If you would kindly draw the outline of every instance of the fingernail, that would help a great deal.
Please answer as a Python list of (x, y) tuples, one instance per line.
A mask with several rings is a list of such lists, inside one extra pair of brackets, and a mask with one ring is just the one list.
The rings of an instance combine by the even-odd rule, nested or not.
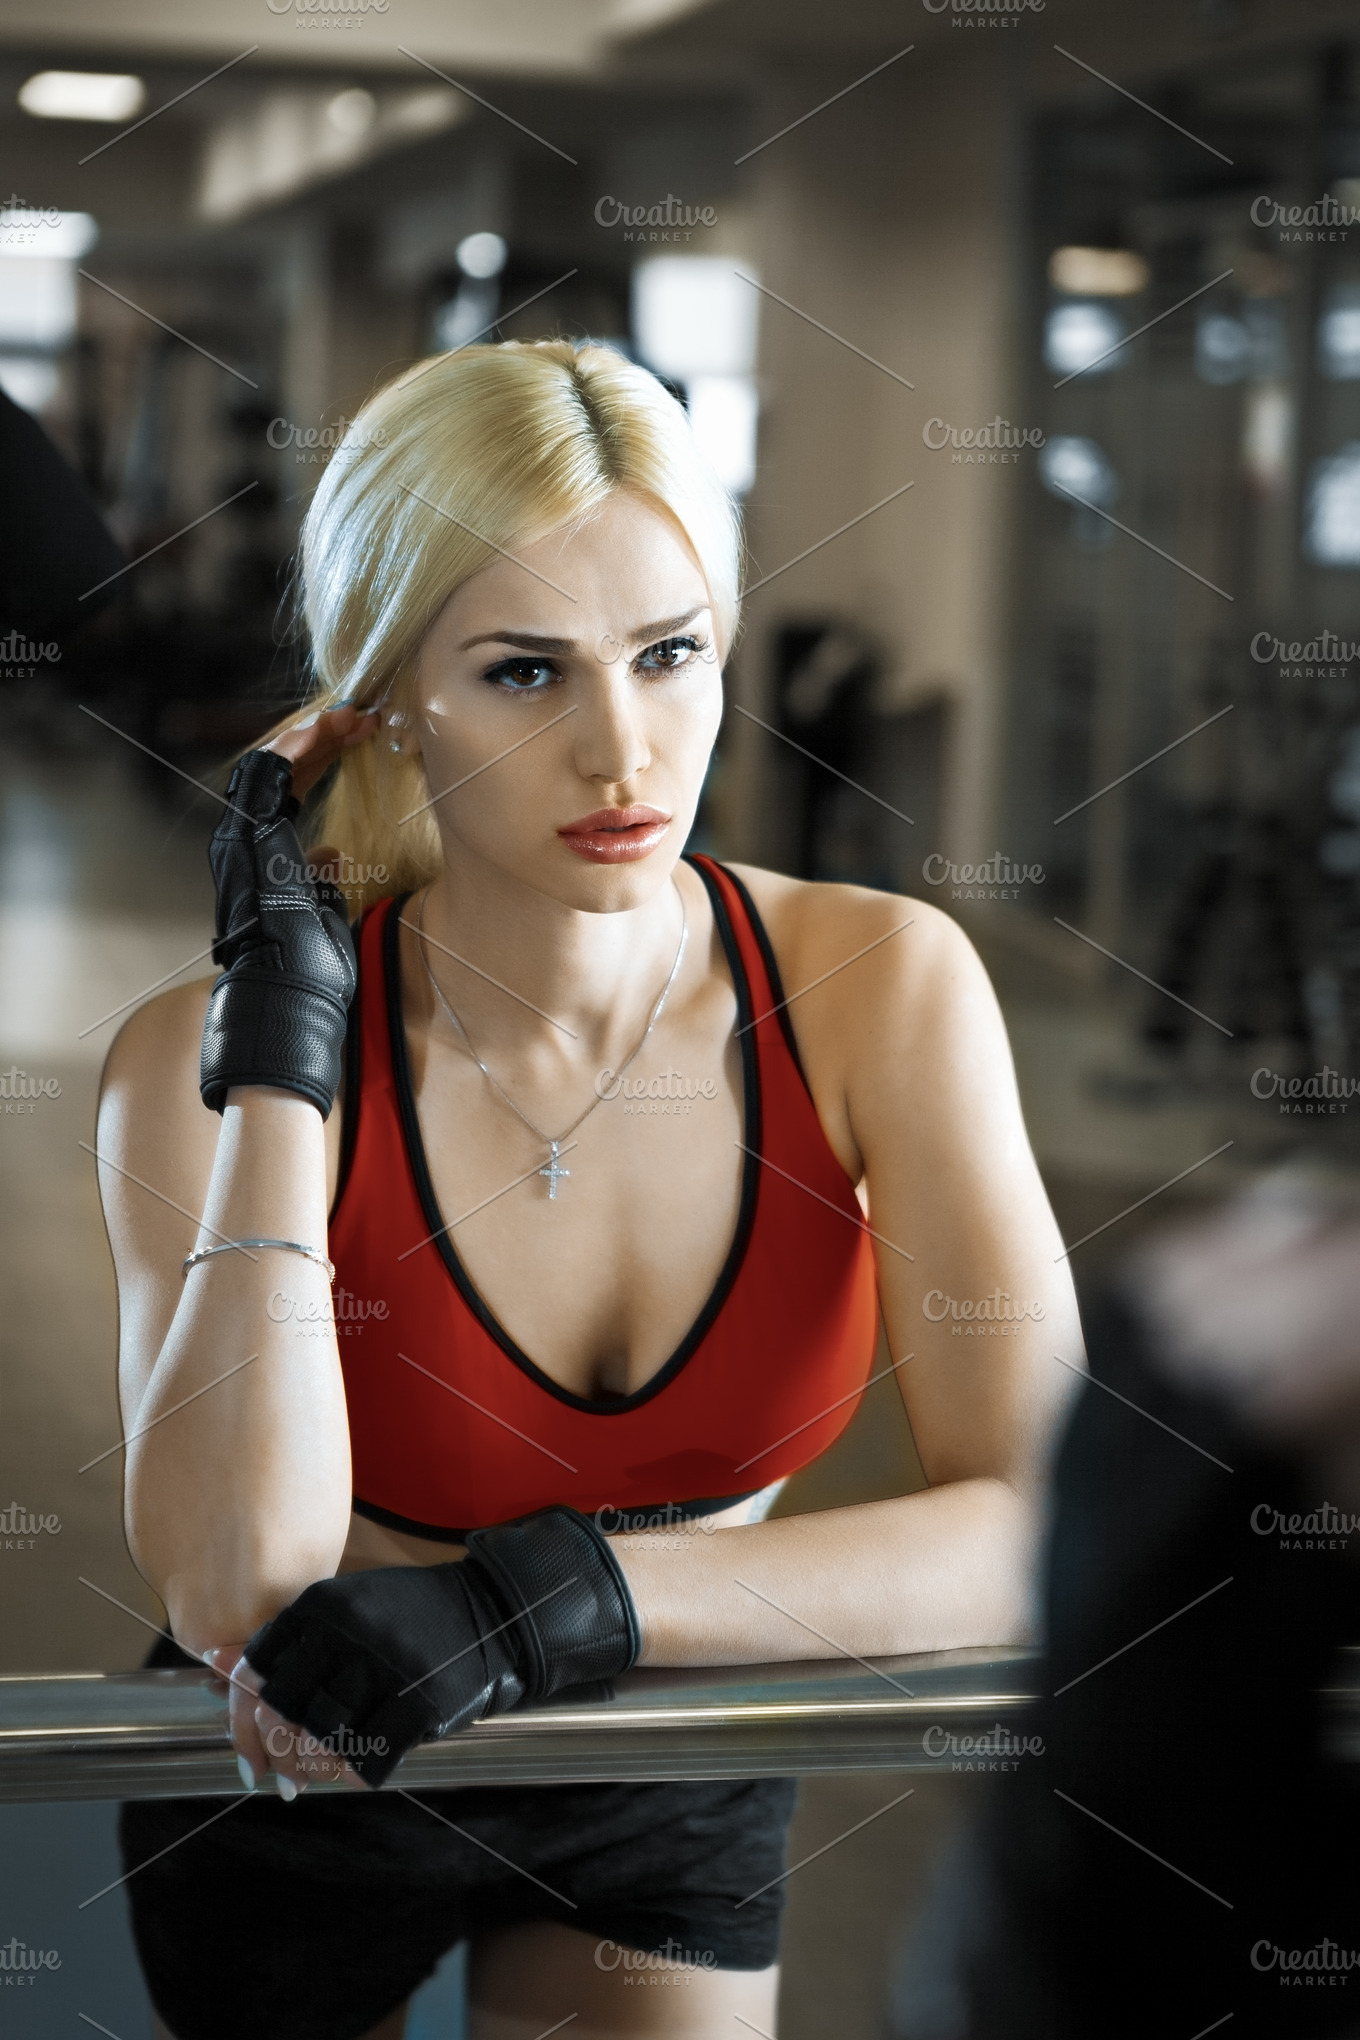
[(278, 1794), (285, 1802), (290, 1803), (297, 1798), (299, 1789), (295, 1782), (285, 1774), (275, 1773)]
[(237, 1754), (237, 1768), (244, 1787), (247, 1791), (252, 1792), (256, 1789), (256, 1779), (252, 1768), (243, 1754)]

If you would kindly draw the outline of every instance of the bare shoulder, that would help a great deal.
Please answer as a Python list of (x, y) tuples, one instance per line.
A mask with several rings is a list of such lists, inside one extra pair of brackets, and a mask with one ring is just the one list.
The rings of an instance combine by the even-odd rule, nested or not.
[[(216, 1151), (221, 1119), (202, 1105), (198, 1079), (202, 1031), (212, 980), (205, 978), (160, 994), (136, 1010), (119, 1030), (106, 1059), (100, 1091), (97, 1146), (101, 1167), (101, 1192), (116, 1260), (122, 1248), (144, 1237), (148, 1224), (158, 1234), (168, 1222), (175, 1233), (194, 1222), (176, 1214), (175, 1205), (199, 1210)], [(132, 1182), (139, 1177), (149, 1190)]]
[[(208, 1002), (216, 978), (203, 978), (156, 996), (134, 1011), (115, 1038), (105, 1063), (99, 1097), (97, 1146), (102, 1204), (120, 1279), (133, 1261), (150, 1256), (170, 1260), (189, 1251), (195, 1240), (223, 1126), (223, 1117), (203, 1104), (200, 1092), (201, 1045)], [(344, 1102), (344, 1082), (326, 1126), (328, 1204), (333, 1199), (338, 1173)]]
[(870, 1160), (874, 1130), (889, 1139), (907, 1135), (923, 1110), (959, 1115), (968, 1071), (982, 1064), (1003, 1077), (1010, 1070), (1009, 1050), (994, 993), (975, 949), (957, 923), (929, 903), (864, 887), (806, 882), (752, 867), (733, 866), (765, 924), (784, 989), (785, 1010), (825, 1135), (852, 1181), (859, 1181)]
[(791, 1006), (808, 1004), (794, 1024), (812, 1025), (814, 1012), (833, 1018), (836, 1027), (874, 1021), (887, 1004), (898, 1032), (913, 1021), (926, 1026), (948, 1015), (960, 1000), (992, 999), (990, 984), (972, 943), (956, 921), (928, 902), (861, 886), (808, 882), (754, 867), (731, 866), (748, 890), (765, 924)]
[(213, 979), (206, 977), (162, 993), (141, 1006), (125, 1022), (115, 1038), (106, 1059), (101, 1084), (101, 1101), (153, 1091), (162, 1104), (173, 1107), (177, 1091), (183, 1090), (185, 1077), (192, 1071), (194, 1100), (198, 1102), (197, 1071), (204, 1020)]

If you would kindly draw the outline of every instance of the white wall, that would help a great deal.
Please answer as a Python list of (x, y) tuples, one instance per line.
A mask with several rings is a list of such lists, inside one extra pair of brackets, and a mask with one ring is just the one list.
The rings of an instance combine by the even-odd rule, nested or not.
[[(923, 445), (922, 426), (937, 416), (962, 427), (1016, 415), (1013, 320), (1022, 208), (1016, 140), (1017, 67), (1005, 49), (971, 45), (965, 50), (911, 56), (756, 156), (744, 211), (749, 251), (763, 284), (915, 384), (909, 390), (777, 304), (762, 301), (760, 368), (764, 404), (758, 480), (749, 505), (750, 580), (757, 580), (910, 480), (914, 488), (751, 598), (734, 681), (737, 699), (766, 714), (770, 631), (781, 617), (835, 609), (858, 617), (883, 639), (888, 655), (887, 698), (902, 707), (944, 694), (955, 708), (944, 804), (944, 843), (916, 846), (964, 858), (993, 850), (998, 709), (1005, 661), (1007, 539), (1017, 469), (965, 467)], [(738, 718), (721, 798), (721, 826), (734, 854), (757, 858), (776, 835), (767, 812), (770, 737)], [(826, 95), (827, 74), (809, 71), (782, 76), (763, 112), (770, 133)]]

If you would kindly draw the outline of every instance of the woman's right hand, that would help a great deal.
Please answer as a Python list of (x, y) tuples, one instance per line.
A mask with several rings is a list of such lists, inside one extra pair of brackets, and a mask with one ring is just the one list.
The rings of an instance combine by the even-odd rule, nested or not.
[(292, 790), (298, 801), (303, 800), (323, 775), (347, 750), (372, 740), (381, 724), (381, 713), (376, 709), (365, 711), (346, 706), (316, 714), (281, 734), (266, 747), (271, 752), (286, 759), (293, 768)]
[(358, 977), (343, 895), (325, 879), (312, 879), (294, 825), (300, 807), (293, 785), (294, 753), (302, 784), (310, 783), (348, 742), (365, 740), (346, 710), (281, 737), (274, 748), (252, 750), (240, 760), (227, 787), (227, 805), (208, 852), (218, 892), (214, 959), (226, 967), (213, 989), (205, 1018), (199, 1086), (205, 1106), (221, 1112), (232, 1087), (265, 1086), (296, 1092), (328, 1117), (338, 1088), (347, 1011)]

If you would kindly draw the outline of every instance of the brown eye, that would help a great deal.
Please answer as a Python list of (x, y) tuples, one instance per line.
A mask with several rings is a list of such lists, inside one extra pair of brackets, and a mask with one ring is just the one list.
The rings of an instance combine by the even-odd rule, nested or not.
[(484, 676), (487, 682), (510, 691), (528, 693), (543, 691), (559, 677), (554, 667), (544, 661), (526, 658), (503, 661), (489, 669)]
[(691, 637), (678, 637), (661, 641), (640, 655), (637, 664), (644, 671), (676, 671), (691, 663), (704, 647), (698, 639)]

